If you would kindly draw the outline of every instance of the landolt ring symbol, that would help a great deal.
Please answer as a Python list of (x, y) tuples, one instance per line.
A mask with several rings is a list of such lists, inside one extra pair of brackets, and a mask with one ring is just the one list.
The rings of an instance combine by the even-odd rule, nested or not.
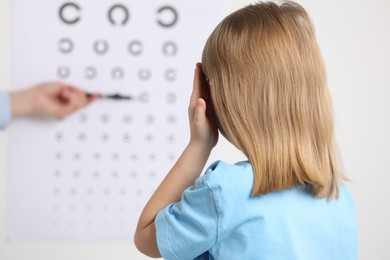
[(171, 12), (173, 16), (172, 19), (173, 20), (169, 22), (165, 21), (160, 20), (162, 19), (157, 19), (158, 24), (162, 26), (163, 27), (167, 28), (172, 27), (177, 23), (178, 19), (178, 12), (173, 7), (169, 6), (163, 6), (157, 10), (157, 13), (160, 14), (164, 12)]
[(59, 10), (59, 17), (61, 20), (63, 22), (70, 25), (73, 24), (77, 23), (80, 19), (80, 16), (77, 16), (77, 15), (72, 19), (68, 17), (67, 19), (64, 14), (65, 10), (71, 7), (75, 9), (79, 12), (81, 10), (80, 6), (79, 6), (75, 3), (71, 2), (67, 2), (62, 5)]
[(113, 20), (113, 14), (116, 9), (121, 9), (124, 15), (123, 19), (121, 23), (121, 25), (125, 25), (128, 22), (129, 18), (129, 12), (127, 8), (124, 5), (120, 4), (116, 4), (111, 7), (108, 12), (108, 18), (110, 22), (112, 25), (116, 25), (118, 23)]

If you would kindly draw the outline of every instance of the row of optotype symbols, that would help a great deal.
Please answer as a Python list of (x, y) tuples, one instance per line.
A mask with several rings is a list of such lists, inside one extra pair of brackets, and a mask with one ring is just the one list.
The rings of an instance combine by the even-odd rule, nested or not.
[[(123, 80), (126, 74), (124, 69), (120, 67), (114, 67), (110, 72), (112, 80)], [(145, 82), (151, 79), (152, 75), (151, 69), (146, 68), (142, 68), (138, 70), (137, 75), (138, 79)], [(57, 68), (57, 76), (61, 79), (67, 79), (71, 74), (71, 70), (69, 66), (62, 65)], [(87, 66), (84, 70), (84, 74), (85, 78), (91, 80), (95, 79), (98, 75), (98, 71), (96, 67), (92, 66)], [(173, 68), (169, 68), (165, 70), (164, 75), (165, 80), (169, 82), (173, 82), (177, 80), (177, 70)]]
[[(76, 135), (76, 139), (82, 142), (87, 141), (88, 137), (87, 133), (84, 132), (80, 132), (80, 133)], [(61, 132), (59, 132), (55, 134), (55, 139), (59, 142), (60, 142), (64, 141), (65, 137), (65, 135)], [(110, 135), (107, 133), (102, 133), (100, 136), (100, 140), (103, 142), (108, 142), (110, 139)], [(150, 134), (146, 134), (144, 138), (144, 141), (149, 143), (154, 141), (155, 139), (154, 135)], [(130, 142), (131, 140), (131, 135), (127, 133), (124, 133), (122, 137), (122, 141), (125, 142)], [(174, 143), (176, 138), (175, 139), (175, 135), (171, 134), (169, 134), (166, 138), (167, 142), (172, 143)]]
[[(60, 151), (57, 151), (54, 155), (54, 156), (57, 160), (61, 160), (65, 158), (72, 158), (76, 161), (79, 161), (83, 159), (89, 160), (93, 159), (95, 161), (100, 161), (104, 159), (104, 156), (99, 152), (94, 153), (87, 156), (84, 154), (79, 153), (81, 152), (68, 153), (64, 153)], [(117, 161), (121, 159), (128, 160), (128, 159), (132, 162), (134, 163), (141, 160), (139, 154), (134, 153), (129, 156), (121, 156), (117, 153), (115, 151), (109, 158), (113, 161)], [(147, 158), (143, 158), (146, 159), (150, 162), (157, 161), (157, 156), (154, 154), (150, 154)], [(169, 161), (174, 161), (177, 157), (173, 154), (169, 154), (165, 159)], [(161, 158), (159, 159), (163, 159), (165, 158)]]
[[(65, 2), (59, 7), (58, 14), (60, 20), (65, 24), (70, 25), (74, 25), (78, 23), (82, 20), (82, 6), (77, 3), (73, 2)], [(123, 26), (127, 24), (130, 19), (131, 14), (130, 12), (130, 8), (123, 4), (117, 3), (108, 8), (107, 14), (108, 22), (114, 26)], [(172, 6), (168, 5), (163, 5), (156, 10), (156, 20), (157, 24), (164, 28), (170, 28), (174, 27), (177, 23), (179, 19), (179, 14), (176, 8)]]
[[(69, 38), (61, 38), (58, 43), (58, 49), (60, 53), (66, 54), (70, 54), (75, 49), (75, 45), (73, 41)], [(127, 48), (128, 52), (133, 56), (139, 56), (144, 53), (144, 44), (139, 40), (134, 40), (128, 43)], [(173, 57), (177, 55), (178, 51), (178, 47), (176, 43), (172, 41), (167, 41), (162, 45), (161, 50), (165, 57)], [(96, 54), (101, 55), (108, 53), (109, 49), (109, 45), (108, 41), (104, 40), (96, 40), (92, 45), (92, 49)]]

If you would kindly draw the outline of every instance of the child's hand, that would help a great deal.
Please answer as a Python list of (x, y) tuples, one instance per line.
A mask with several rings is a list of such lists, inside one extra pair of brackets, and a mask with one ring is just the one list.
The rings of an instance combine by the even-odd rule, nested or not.
[(12, 113), (13, 117), (28, 115), (32, 114), (62, 118), (87, 105), (96, 99), (98, 95), (87, 96), (81, 89), (61, 83), (54, 82), (52, 83), (47, 83), (38, 85), (34, 87), (10, 93), (12, 105)]
[(191, 97), (188, 111), (189, 115), (190, 127), (191, 135), (190, 140), (190, 144), (194, 145), (198, 145), (212, 149), (218, 142), (218, 128), (215, 119), (214, 109), (213, 108), (209, 93), (209, 91), (205, 77), (202, 71), (201, 63), (197, 63), (194, 75), (193, 91)]

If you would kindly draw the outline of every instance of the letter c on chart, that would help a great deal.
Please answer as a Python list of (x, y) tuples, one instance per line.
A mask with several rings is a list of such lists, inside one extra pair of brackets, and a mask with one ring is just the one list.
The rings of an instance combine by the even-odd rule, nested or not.
[(111, 24), (114, 25), (118, 24), (120, 22), (115, 21), (113, 15), (114, 11), (117, 9), (122, 10), (123, 16), (122, 22), (119, 24), (124, 25), (128, 22), (129, 16), (129, 12), (127, 8), (124, 5), (120, 4), (115, 4), (109, 9), (108, 14), (108, 18)]
[[(163, 27), (167, 28), (172, 27), (177, 23), (178, 19), (178, 13), (175, 8), (174, 8), (171, 6), (162, 6), (157, 10), (157, 14), (161, 16), (157, 19), (157, 23)], [(165, 15), (163, 19), (162, 15), (163, 17), (163, 13), (171, 13), (172, 17), (168, 17)]]
[[(80, 15), (79, 17), (78, 13), (81, 9), (80, 6), (75, 3), (71, 2), (66, 2), (60, 7), (59, 12), (59, 16), (60, 20), (66, 24), (67, 24), (71, 25), (77, 23), (80, 19)], [(65, 14), (66, 10), (68, 10), (69, 9), (75, 9), (76, 13), (77, 14)]]

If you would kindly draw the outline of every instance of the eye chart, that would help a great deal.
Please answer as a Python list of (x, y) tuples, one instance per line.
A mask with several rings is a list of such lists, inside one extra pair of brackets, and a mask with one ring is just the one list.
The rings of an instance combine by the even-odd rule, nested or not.
[(25, 118), (14, 121), (10, 128), (7, 222), (7, 233), (9, 241), (40, 240), (94, 241), (111, 240), (131, 240), (141, 211), (150, 196), (174, 163), (189, 140), (187, 109), (192, 87), (193, 73), (206, 39), (223, 15), (223, 2), (202, 0), (192, 1), (175, 0), (101, 1), (14, 0), (12, 22), (12, 89), (17, 89), (48, 81), (63, 81), (91, 92), (99, 92), (103, 94), (131, 96), (133, 100), (102, 99), (62, 120), (39, 118)]

